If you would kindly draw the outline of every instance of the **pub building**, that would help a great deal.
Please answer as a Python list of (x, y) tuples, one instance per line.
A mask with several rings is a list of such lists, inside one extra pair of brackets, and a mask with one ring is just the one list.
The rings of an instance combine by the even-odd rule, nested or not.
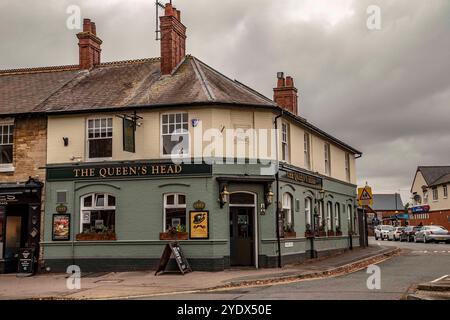
[[(94, 23), (85, 18), (82, 32), (78, 34), (80, 54), (79, 73), (63, 87), (57, 90), (33, 111), (47, 116), (47, 136), (44, 235), (40, 245), (43, 250), (43, 266), (50, 271), (65, 271), (69, 265), (79, 265), (82, 271), (155, 270), (166, 244), (177, 240), (193, 270), (219, 271), (234, 266), (273, 267), (345, 250), (359, 244), (356, 209), (356, 158), (361, 157), (361, 152), (313, 125), (300, 115), (294, 79), (279, 72), (273, 101), (237, 81), (230, 79), (193, 56), (185, 54), (186, 42), (186, 27), (181, 23), (181, 12), (168, 3), (160, 19), (161, 33), (161, 58), (101, 63), (101, 42)], [(262, 141), (275, 137), (264, 155), (254, 155), (251, 128)], [(228, 132), (235, 132), (228, 140)]]

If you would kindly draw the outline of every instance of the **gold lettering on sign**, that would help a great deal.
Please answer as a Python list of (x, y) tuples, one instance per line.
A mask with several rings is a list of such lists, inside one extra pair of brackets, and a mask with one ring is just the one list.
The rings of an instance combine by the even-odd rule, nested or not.
[[(154, 165), (148, 166), (142, 165), (144, 166), (132, 166), (112, 167), (92, 168), (72, 169), (75, 178), (81, 178), (94, 177), (98, 176), (101, 178), (115, 177), (128, 176), (143, 176), (148, 175), (151, 167), (151, 175), (167, 175), (180, 174), (183, 170), (182, 165)], [(295, 176), (289, 173), (287, 175), (293, 179), (295, 179)]]
[(107, 174), (107, 172), (106, 168), (102, 168), (99, 170), (99, 174), (101, 176), (99, 177), (106, 178)]

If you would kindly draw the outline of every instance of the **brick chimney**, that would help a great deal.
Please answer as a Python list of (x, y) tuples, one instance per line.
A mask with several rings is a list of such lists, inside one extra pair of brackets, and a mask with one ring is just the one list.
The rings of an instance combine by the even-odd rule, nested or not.
[(81, 69), (91, 69), (96, 65), (100, 64), (101, 60), (101, 48), (102, 40), (96, 36), (96, 24), (89, 19), (84, 19), (83, 26), (83, 32), (78, 33), (77, 37), (79, 40), (79, 61)]
[(170, 75), (172, 72), (184, 58), (186, 53), (186, 27), (181, 22), (181, 12), (174, 7), (169, 3), (165, 5), (165, 15), (160, 17), (161, 41), (161, 73), (164, 75)]
[(277, 88), (274, 88), (274, 100), (279, 106), (292, 113), (298, 116), (298, 91), (295, 87), (293, 78), (288, 75), (285, 79), (284, 73), (280, 72), (276, 75), (278, 79)]

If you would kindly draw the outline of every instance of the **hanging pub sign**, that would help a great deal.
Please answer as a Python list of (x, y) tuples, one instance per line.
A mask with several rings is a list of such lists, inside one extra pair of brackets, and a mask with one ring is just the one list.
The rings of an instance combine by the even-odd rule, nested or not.
[(164, 272), (166, 269), (171, 256), (173, 255), (180, 271), (183, 275), (186, 273), (193, 272), (178, 242), (172, 242), (166, 245), (160, 260), (159, 266), (155, 274), (157, 276), (160, 272)]
[(123, 150), (127, 152), (134, 153), (135, 153), (135, 125), (136, 125), (134, 120), (126, 118), (123, 118)]
[(52, 240), (55, 241), (69, 241), (70, 239), (70, 214), (54, 214), (53, 216), (52, 227)]
[(190, 214), (190, 239), (196, 240), (197, 239), (209, 239), (209, 211), (191, 211)]

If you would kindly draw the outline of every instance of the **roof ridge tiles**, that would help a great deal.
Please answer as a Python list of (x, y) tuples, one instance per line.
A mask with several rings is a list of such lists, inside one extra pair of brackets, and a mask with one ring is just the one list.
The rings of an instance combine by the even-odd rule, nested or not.
[(0, 76), (11, 75), (19, 75), (24, 74), (41, 73), (54, 72), (71, 71), (80, 70), (79, 65), (64, 65), (60, 66), (52, 66), (42, 67), (22, 68), (8, 69), (4, 70), (0, 70)]

